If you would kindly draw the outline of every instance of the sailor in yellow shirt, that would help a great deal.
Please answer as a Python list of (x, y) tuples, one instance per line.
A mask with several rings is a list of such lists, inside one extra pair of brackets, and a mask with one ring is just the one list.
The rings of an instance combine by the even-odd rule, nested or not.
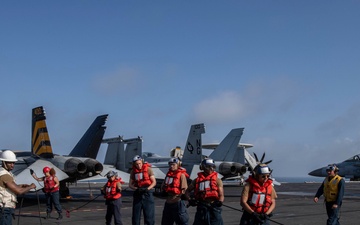
[(329, 165), (326, 170), (328, 175), (324, 180), (322, 184), (319, 188), (314, 198), (314, 202), (317, 203), (321, 195), (324, 195), (328, 219), (327, 220), (327, 225), (339, 225), (339, 213), (344, 193), (345, 183), (344, 179), (338, 175), (339, 169), (334, 165)]

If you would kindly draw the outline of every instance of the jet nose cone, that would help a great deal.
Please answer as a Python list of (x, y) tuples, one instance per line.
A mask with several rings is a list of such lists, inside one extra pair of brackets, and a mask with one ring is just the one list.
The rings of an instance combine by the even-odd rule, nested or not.
[(312, 171), (309, 173), (307, 174), (313, 176), (317, 176), (321, 177), (324, 176), (322, 170), (323, 172), (323, 168), (318, 168), (320, 169), (316, 169)]

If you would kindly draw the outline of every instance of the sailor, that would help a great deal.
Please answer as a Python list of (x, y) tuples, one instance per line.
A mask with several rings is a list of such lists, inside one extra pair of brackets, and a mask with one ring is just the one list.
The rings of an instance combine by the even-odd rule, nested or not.
[(17, 200), (17, 195), (21, 195), (26, 193), (30, 191), (31, 189), (35, 189), (36, 187), (34, 183), (29, 184), (16, 184), (12, 173), (10, 171), (14, 169), (14, 165), (17, 160), (15, 155), (12, 151), (8, 150), (4, 150), (0, 155), (0, 159), (2, 162), (2, 166), (0, 169), (0, 225), (11, 225), (14, 217), (14, 210), (16, 206)]
[(120, 179), (122, 178), (119, 178), (117, 173), (113, 171), (109, 171), (106, 176), (107, 176), (108, 181), (107, 182), (102, 189), (102, 193), (103, 193), (106, 200), (105, 204), (107, 205), (107, 210), (105, 218), (106, 220), (106, 225), (110, 225), (112, 220), (112, 217), (114, 217), (114, 221), (115, 225), (122, 225), (121, 216), (121, 205), (122, 207), (121, 192), (122, 188), (121, 187), (121, 183), (125, 183)]
[(339, 168), (335, 165), (328, 165), (327, 170), (326, 168), (327, 176), (317, 191), (314, 198), (314, 202), (317, 203), (321, 195), (324, 195), (327, 215), (328, 217), (327, 221), (327, 225), (339, 225), (339, 214), (340, 208), (342, 204), (342, 200), (344, 195), (345, 182), (343, 178), (338, 175)]
[(218, 178), (218, 174), (215, 170), (216, 166), (214, 160), (210, 158), (206, 158), (200, 163), (200, 168), (204, 172), (199, 172), (197, 178), (192, 181), (188, 188), (186, 194), (188, 199), (192, 190), (194, 190), (194, 199), (190, 198), (188, 204), (192, 206), (197, 205), (197, 208), (193, 225), (223, 225), (223, 220), (221, 214), (222, 210), (221, 206), (223, 205), (224, 197), (223, 185), (222, 180)]
[(189, 216), (187, 212), (185, 203), (182, 197), (185, 193), (188, 186), (187, 183), (187, 179), (189, 176), (186, 172), (185, 168), (181, 167), (181, 161), (177, 158), (171, 158), (168, 163), (169, 167), (169, 171), (167, 173), (164, 181), (162, 184), (162, 189), (167, 195), (167, 196), (163, 211), (161, 225), (170, 225), (174, 224), (174, 222), (178, 225), (188, 225)]
[(254, 168), (253, 173), (246, 181), (247, 182), (243, 189), (240, 203), (244, 211), (240, 221), (240, 225), (269, 225), (269, 219), (272, 215), (272, 213), (275, 208), (275, 200), (277, 196), (276, 192), (273, 186), (272, 180), (269, 178), (271, 174), (272, 170), (265, 164), (259, 164)]
[(145, 162), (141, 157), (137, 155), (133, 159), (133, 165), (131, 173), (130, 171), (130, 176), (129, 187), (134, 190), (133, 198), (132, 219), (132, 225), (140, 225), (141, 215), (142, 210), (144, 214), (144, 225), (155, 225), (155, 209), (153, 193), (153, 189), (156, 184), (156, 180), (153, 172), (149, 164)]
[(62, 213), (62, 209), (60, 204), (59, 185), (60, 184), (58, 179), (56, 175), (56, 171), (52, 168), (51, 168), (47, 166), (43, 168), (43, 172), (44, 176), (40, 178), (37, 177), (35, 173), (31, 173), (31, 174), (35, 180), (39, 181), (43, 181), (44, 182), (44, 186), (43, 190), (45, 194), (46, 198), (46, 204), (47, 208), (46, 210), (47, 214), (46, 218), (50, 218), (50, 215), (53, 209), (53, 204), (58, 214), (57, 220), (59, 220), (63, 218)]

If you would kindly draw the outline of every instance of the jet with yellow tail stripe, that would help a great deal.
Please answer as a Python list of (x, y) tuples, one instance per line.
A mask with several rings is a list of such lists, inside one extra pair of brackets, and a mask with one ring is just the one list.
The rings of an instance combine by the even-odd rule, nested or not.
[[(18, 161), (15, 164), (14, 170), (12, 171), (16, 177), (16, 180), (22, 183), (33, 183), (34, 181), (30, 174), (30, 168), (36, 173), (38, 177), (42, 177), (42, 170), (44, 166), (48, 166), (54, 168), (57, 173), (56, 174), (60, 181), (60, 193), (63, 198), (69, 195), (69, 190), (66, 185), (68, 182), (72, 183), (79, 180), (95, 176), (99, 174), (103, 171), (103, 165), (99, 162), (96, 159), (104, 133), (106, 128), (105, 124), (108, 116), (107, 114), (99, 116), (95, 119), (83, 136), (69, 154), (70, 155), (62, 155), (54, 154), (52, 148), (49, 134), (47, 129), (45, 112), (44, 107), (40, 106), (32, 109), (32, 127), (31, 152), (19, 151), (13, 151), (17, 156)], [(41, 183), (37, 185), (37, 189), (41, 189), (44, 185)]]

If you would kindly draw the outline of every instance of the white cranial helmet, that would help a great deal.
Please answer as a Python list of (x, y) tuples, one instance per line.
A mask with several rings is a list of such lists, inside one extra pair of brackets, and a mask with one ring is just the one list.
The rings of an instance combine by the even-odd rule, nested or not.
[(0, 159), (1, 161), (10, 162), (15, 162), (19, 160), (16, 159), (16, 155), (10, 150), (4, 150), (6, 151), (2, 151), (0, 155)]

